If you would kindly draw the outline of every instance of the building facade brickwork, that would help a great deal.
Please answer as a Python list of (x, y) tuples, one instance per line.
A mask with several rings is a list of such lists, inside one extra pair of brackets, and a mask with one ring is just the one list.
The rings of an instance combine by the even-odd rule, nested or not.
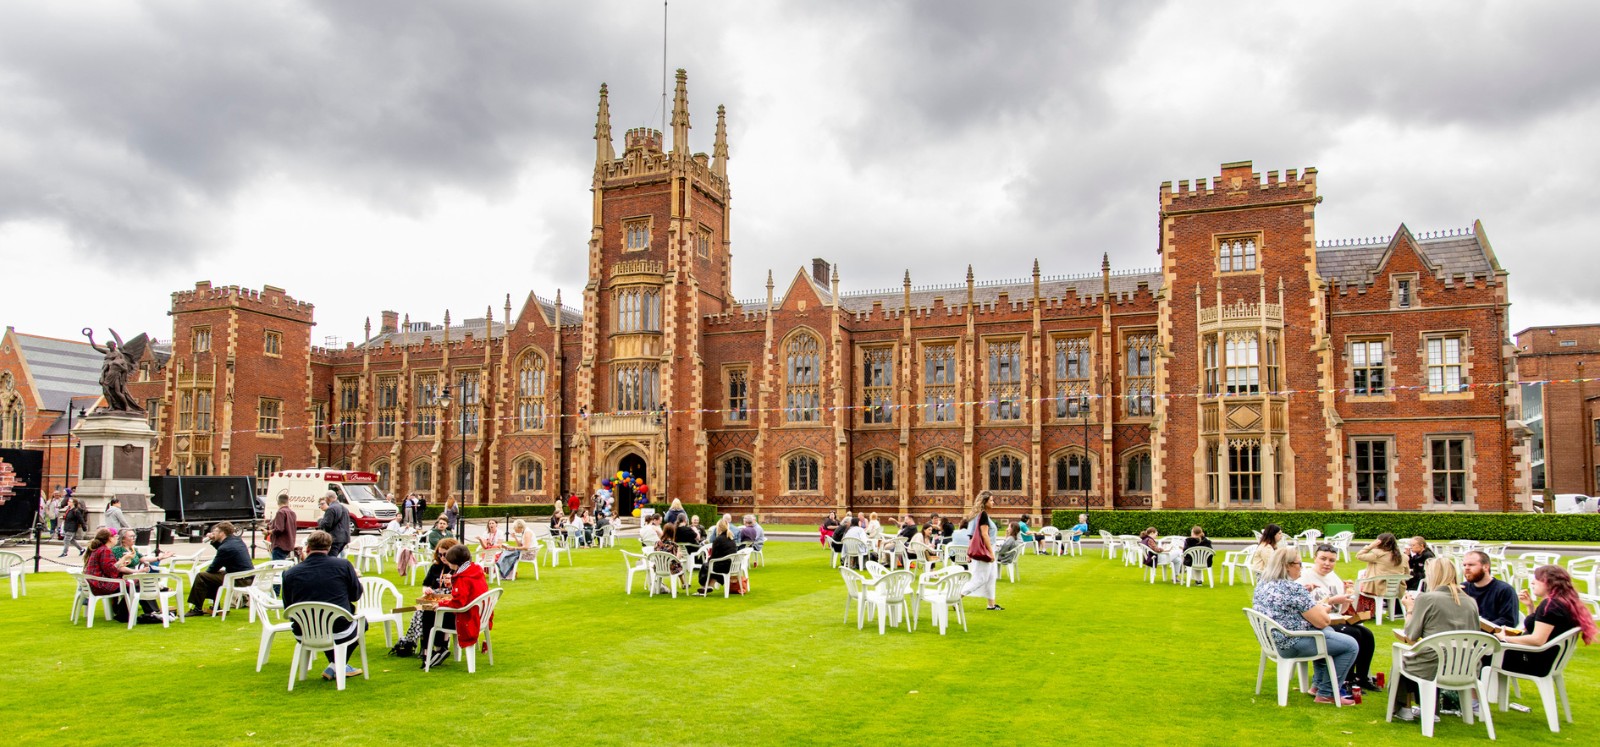
[(1535, 493), (1596, 495), (1600, 490), (1600, 382), (1595, 381), (1600, 370), (1600, 324), (1533, 327), (1516, 333), (1517, 367), (1524, 403), (1525, 421), (1532, 432), (1532, 487)]
[[(840, 267), (820, 259), (789, 277), (771, 275), (757, 299), (732, 296), (732, 200), (725, 112), (718, 107), (712, 154), (691, 153), (686, 75), (678, 73), (669, 150), (659, 130), (629, 129), (616, 153), (605, 86), (599, 94), (588, 282), (578, 308), (533, 295), (476, 318), (436, 326), (386, 311), (360, 342), (333, 349), (311, 346), (312, 307), (270, 287), (257, 291), (203, 284), (174, 295), (171, 357), (144, 386), (161, 415), (159, 469), (247, 474), (260, 468), (334, 464), (378, 472), (389, 491), (499, 503), (549, 502), (567, 490), (586, 494), (619, 469), (645, 476), (653, 493), (773, 518), (810, 519), (835, 509), (918, 514), (963, 512), (987, 489), (1005, 515), (1082, 508), (1253, 508), (1513, 511), (1528, 508), (1531, 462), (1506, 326), (1506, 276), (1481, 226), (1418, 236), (1403, 226), (1383, 240), (1316, 242), (1316, 170), (1256, 173), (1248, 162), (1224, 164), (1218, 176), (1160, 185), (1157, 270), (1113, 270), (1103, 256), (1097, 272), (1047, 276), (1038, 262), (1018, 280), (952, 279), (879, 291), (841, 291)], [(1046, 264), (1080, 264), (1067, 249)]]

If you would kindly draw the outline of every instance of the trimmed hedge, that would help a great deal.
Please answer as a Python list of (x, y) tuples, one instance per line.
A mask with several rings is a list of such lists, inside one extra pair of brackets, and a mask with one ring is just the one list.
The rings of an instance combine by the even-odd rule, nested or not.
[[(681, 503), (683, 510), (691, 516), (699, 516), (702, 526), (708, 529), (719, 520), (720, 515), (717, 507), (711, 504)], [(655, 510), (657, 514), (664, 516), (670, 507), (669, 503), (649, 503), (647, 506)]]
[(1063, 529), (1077, 524), (1077, 514), (1088, 513), (1091, 535), (1103, 529), (1114, 534), (1136, 534), (1152, 525), (1163, 535), (1187, 535), (1192, 526), (1199, 525), (1212, 537), (1248, 537), (1269, 523), (1276, 523), (1289, 535), (1331, 524), (1353, 525), (1356, 537), (1371, 539), (1384, 532), (1392, 532), (1398, 537), (1421, 536), (1433, 540), (1474, 539), (1482, 541), (1600, 541), (1600, 514), (1562, 514), (1439, 512), (1356, 512), (1184, 510), (1134, 511), (1056, 510), (1052, 515), (1052, 525)]
[[(515, 517), (547, 517), (553, 514), (554, 507), (552, 503), (540, 504), (503, 504), (469, 505), (460, 507), (461, 519), (502, 519), (507, 516)], [(430, 522), (438, 518), (443, 513), (443, 506), (430, 504), (423, 514), (423, 520)]]

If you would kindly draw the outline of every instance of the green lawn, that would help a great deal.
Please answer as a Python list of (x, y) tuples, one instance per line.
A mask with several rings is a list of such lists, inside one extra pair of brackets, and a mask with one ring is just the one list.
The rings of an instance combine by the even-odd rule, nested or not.
[[(369, 637), (372, 679), (352, 681), (345, 692), (312, 678), (286, 693), (288, 646), (281, 639), (263, 673), (253, 671), (259, 629), (241, 614), (228, 620), (194, 619), (173, 627), (71, 626), (66, 618), (71, 586), (63, 573), (32, 576), (25, 599), (0, 598), (7, 664), (0, 676), (13, 744), (304, 744), (320, 742), (474, 744), (521, 742), (591, 744), (961, 744), (983, 723), (982, 741), (1013, 739), (1050, 744), (1083, 738), (1152, 744), (1422, 744), (1418, 724), (1384, 723), (1378, 697), (1350, 709), (1314, 705), (1308, 696), (1292, 694), (1288, 708), (1277, 707), (1270, 680), (1261, 697), (1253, 694), (1257, 649), (1239, 609), (1249, 603), (1250, 586), (1193, 589), (1141, 582), (1139, 571), (1091, 554), (1080, 558), (1025, 557), (1021, 584), (999, 583), (1003, 612), (986, 612), (980, 600), (967, 605), (971, 631), (940, 636), (930, 628), (884, 635), (842, 624), (843, 594), (838, 575), (816, 543), (774, 543), (746, 598), (645, 597), (641, 576), (632, 597), (624, 595), (621, 559), (614, 550), (577, 551), (575, 564), (507, 584), (495, 631), (497, 664), (470, 675), (455, 662), (424, 675), (417, 660), (387, 658), (378, 632)], [(1575, 723), (1549, 734), (1532, 688), (1524, 689), (1533, 713), (1495, 713), (1501, 744), (1597, 743), (1600, 733), (1600, 655), (1585, 649), (1568, 670)], [(1448, 718), (1438, 725), (1438, 738), (1484, 740), (1484, 729)], [(1389, 633), (1381, 629), (1377, 667), (1387, 670)]]

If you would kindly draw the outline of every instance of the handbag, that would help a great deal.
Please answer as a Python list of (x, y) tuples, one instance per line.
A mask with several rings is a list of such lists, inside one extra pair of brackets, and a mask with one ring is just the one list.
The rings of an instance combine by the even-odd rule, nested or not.
[(987, 562), (993, 562), (994, 558), (991, 546), (982, 531), (974, 531), (967, 550), (968, 557), (974, 561)]

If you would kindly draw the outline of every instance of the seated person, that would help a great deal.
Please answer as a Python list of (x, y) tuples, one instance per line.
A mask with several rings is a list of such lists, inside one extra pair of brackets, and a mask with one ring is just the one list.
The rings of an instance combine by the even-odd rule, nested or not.
[(710, 576), (711, 572), (725, 573), (731, 568), (732, 558), (738, 551), (738, 547), (727, 528), (728, 517), (724, 516), (713, 531), (710, 543), (710, 551), (707, 562), (699, 568), (699, 587), (696, 596), (705, 596), (710, 590)]
[(908, 514), (902, 518), (897, 536), (904, 538), (908, 542), (918, 535), (918, 527), (914, 519)]
[(684, 553), (692, 553), (698, 551), (702, 543), (702, 534), (698, 532), (687, 522), (681, 522), (675, 525), (673, 536), (674, 540)]
[(852, 527), (853, 519), (847, 516), (835, 527), (830, 542), (831, 549), (836, 553), (842, 552), (843, 540), (848, 532)]
[(864, 528), (856, 524), (855, 519), (849, 520), (850, 526), (844, 535), (844, 539), (854, 539), (870, 546), (870, 535)]
[(661, 519), (660, 514), (652, 514), (645, 519), (639, 530), (639, 537), (642, 550), (647, 552), (653, 549), (662, 536)]
[(554, 536), (564, 534), (567, 524), (567, 519), (559, 503), (555, 507), (549, 521), (549, 528)]
[[(443, 555), (451, 547), (460, 543), (453, 538), (445, 538), (433, 547), (431, 564), (427, 568), (421, 587), (424, 594), (432, 594), (448, 588), (450, 581), (449, 567), (443, 562)], [(397, 655), (408, 656), (415, 652), (425, 630), (434, 626), (435, 613), (431, 610), (419, 610), (413, 613), (406, 632), (391, 651)]]
[(864, 528), (868, 537), (878, 537), (882, 532), (882, 526), (880, 521), (876, 512), (872, 512), (869, 516)]
[[(1524, 621), (1524, 627), (1528, 632), (1523, 635), (1507, 635), (1502, 632), (1495, 636), (1503, 642), (1528, 646), (1543, 646), (1552, 639), (1576, 627), (1581, 629), (1579, 637), (1584, 645), (1591, 645), (1597, 637), (1597, 627), (1590, 610), (1575, 591), (1569, 571), (1559, 566), (1547, 565), (1535, 569), (1531, 583), (1532, 593), (1522, 592), (1521, 599), (1534, 608)], [(1558, 652), (1550, 649), (1538, 652), (1507, 651), (1501, 664), (1506, 671), (1538, 676), (1548, 675)]]
[[(125, 554), (121, 560), (114, 557), (110, 545), (112, 541), (112, 531), (107, 528), (100, 528), (88, 545), (83, 574), (116, 581), (88, 581), (92, 591), (97, 597), (115, 595), (111, 600), (112, 616), (117, 622), (126, 623), (130, 613), (124, 593), (124, 587), (120, 580), (124, 574), (132, 572), (130, 565), (134, 559), (132, 555)], [(160, 622), (160, 618), (154, 617), (151, 613), (156, 609), (153, 602), (141, 602), (142, 613), (138, 622)]]
[(499, 556), (503, 547), (499, 537), (498, 524), (496, 520), (488, 519), (484, 533), (478, 537), (479, 549), (479, 560), (486, 562), (495, 561)]
[(819, 526), (819, 534), (820, 542), (825, 545), (829, 543), (833, 535), (839, 524), (836, 511), (830, 511)]
[[(1358, 645), (1352, 638), (1329, 627), (1329, 609), (1327, 605), (1314, 602), (1310, 593), (1300, 582), (1302, 563), (1297, 549), (1284, 547), (1270, 550), (1254, 593), (1253, 608), (1291, 632), (1321, 630), (1325, 640), (1326, 651), (1333, 659), (1335, 672), (1328, 672), (1325, 662), (1320, 660), (1313, 663), (1316, 703), (1334, 703), (1337, 697), (1340, 705), (1354, 705), (1354, 701), (1339, 691), (1337, 684), (1345, 680), (1357, 655)], [(1274, 629), (1271, 635), (1280, 655), (1292, 657), (1313, 656), (1317, 651), (1316, 640), (1308, 637), (1286, 637)]]
[[(1310, 591), (1313, 601), (1328, 605), (1332, 613), (1347, 615), (1355, 611), (1353, 582), (1348, 589), (1334, 570), (1340, 554), (1332, 545), (1323, 544), (1316, 548), (1313, 566), (1302, 570), (1300, 581)], [(1373, 632), (1357, 622), (1330, 625), (1332, 629), (1351, 637), (1358, 645), (1357, 656), (1344, 684), (1361, 687), (1365, 691), (1376, 693), (1382, 691), (1370, 677), (1371, 661), (1376, 647)]]
[[(462, 544), (447, 549), (443, 559), (451, 574), (448, 598), (440, 602), (441, 607), (464, 608), (471, 604), (488, 591), (487, 583), (481, 566), (472, 562), (470, 551)], [(482, 625), (492, 625), (492, 621), (481, 620), (477, 607), (463, 613), (445, 613), (442, 627), (452, 628), (456, 631), (457, 645), (463, 649), (476, 645)], [(435, 637), (432, 650), (428, 654), (427, 667), (436, 667), (450, 660), (450, 650), (442, 637)]]
[(1499, 627), (1517, 627), (1520, 616), (1518, 592), (1507, 582), (1494, 578), (1491, 571), (1492, 561), (1488, 554), (1480, 550), (1466, 552), (1462, 562), (1462, 570), (1465, 577), (1463, 589), (1477, 604), (1480, 617)]
[[(1356, 553), (1356, 559), (1368, 563), (1361, 573), (1361, 577), (1386, 576), (1408, 576), (1410, 571), (1394, 535), (1386, 532), (1381, 534), (1371, 543)], [(1379, 583), (1363, 584), (1362, 592), (1375, 593), (1381, 591)]]
[(444, 539), (453, 538), (453, 534), (450, 529), (448, 521), (445, 517), (441, 516), (435, 522), (432, 529), (426, 535), (426, 542), (429, 547), (436, 547)]
[(1264, 528), (1254, 548), (1254, 552), (1251, 558), (1251, 569), (1258, 577), (1263, 571), (1267, 560), (1279, 546), (1283, 537), (1281, 528), (1274, 523), (1269, 523)]
[(754, 515), (746, 514), (742, 520), (742, 524), (736, 540), (742, 545), (747, 545), (760, 552), (764, 544), (764, 531), (757, 522)]
[(702, 544), (706, 542), (707, 538), (707, 534), (701, 523), (699, 515), (690, 515), (688, 525), (696, 537), (695, 544)]
[(1406, 554), (1410, 578), (1406, 583), (1406, 590), (1411, 591), (1418, 590), (1423, 584), (1426, 562), (1436, 556), (1427, 544), (1424, 538), (1420, 536), (1410, 538)]
[[(235, 535), (235, 526), (229, 522), (221, 522), (215, 525), (207, 537), (216, 550), (213, 560), (205, 571), (196, 575), (190, 589), (188, 600), (190, 607), (188, 614), (192, 616), (204, 615), (203, 605), (207, 601), (213, 601), (227, 574), (254, 569), (254, 564), (242, 540)], [(241, 585), (250, 583), (247, 579)]]
[(1151, 551), (1143, 555), (1142, 563), (1149, 567), (1154, 567), (1159, 563), (1163, 562), (1164, 554), (1158, 541), (1158, 530), (1154, 527), (1149, 527), (1138, 535), (1138, 542)]
[[(1191, 559), (1187, 555), (1187, 551), (1194, 547), (1200, 547), (1211, 548), (1212, 544), (1201, 526), (1196, 525), (1191, 528), (1191, 532), (1189, 537), (1185, 539), (1182, 548), (1184, 554), (1182, 561), (1183, 565), (1187, 566), (1191, 565)], [(1210, 567), (1211, 563), (1209, 558), (1203, 567)]]
[(1018, 535), (1022, 542), (1031, 544), (1035, 542), (1036, 538), (1030, 526), (1030, 515), (1024, 513), (1019, 519), (1017, 523)]
[(971, 540), (971, 529), (970, 522), (964, 522), (959, 529), (953, 529), (951, 533), (947, 536), (945, 541), (947, 545), (968, 546)]
[[(285, 570), (282, 577), (282, 598), (285, 608), (303, 602), (316, 602), (332, 604), (355, 614), (355, 602), (362, 597), (362, 587), (353, 565), (348, 560), (328, 555), (333, 543), (333, 537), (324, 530), (310, 532), (305, 545), (305, 560)], [(366, 625), (359, 618), (354, 622), (342, 619), (334, 622), (334, 638), (336, 642), (348, 641), (345, 650), (345, 674), (347, 678), (361, 675), (362, 671), (349, 663), (356, 652)], [(323, 652), (330, 663), (321, 675), (326, 681), (336, 677), (334, 667), (335, 655), (333, 649)], [(297, 622), (293, 628), (295, 635), (301, 634)]]
[(515, 519), (512, 525), (510, 535), (516, 538), (517, 544), (515, 548), (510, 547), (509, 542), (501, 548), (501, 552), (497, 562), (501, 577), (507, 579), (515, 578), (519, 562), (537, 563), (538, 542), (531, 527), (522, 519)]
[(1005, 535), (995, 549), (995, 557), (997, 562), (1002, 565), (1013, 563), (1019, 558), (1027, 543), (1022, 539), (1021, 530), (1022, 523), (1009, 523)]
[(160, 571), (159, 562), (174, 557), (171, 552), (163, 552), (153, 557), (146, 557), (135, 546), (135, 532), (131, 530), (125, 530), (118, 533), (117, 538), (117, 545), (111, 549), (113, 557), (120, 562), (124, 557), (131, 556), (131, 561), (125, 564), (133, 572)]
[[(1409, 644), (1434, 634), (1452, 631), (1479, 631), (1478, 610), (1473, 599), (1462, 591), (1453, 563), (1446, 559), (1434, 558), (1426, 563), (1425, 580), (1430, 590), (1414, 596), (1408, 594), (1401, 600), (1408, 613), (1403, 635)], [(1407, 676), (1399, 676), (1389, 685), (1395, 689), (1397, 708), (1395, 717), (1405, 721), (1414, 721), (1420, 714), (1420, 709), (1413, 705), (1420, 693), (1416, 681)], [(1437, 657), (1433, 651), (1423, 651), (1407, 657), (1405, 666), (1412, 675), (1425, 679), (1433, 677), (1437, 671)]]
[(1078, 523), (1068, 529), (1067, 536), (1068, 541), (1079, 541), (1089, 533), (1089, 527), (1087, 521), (1087, 514), (1081, 513), (1078, 516)]

